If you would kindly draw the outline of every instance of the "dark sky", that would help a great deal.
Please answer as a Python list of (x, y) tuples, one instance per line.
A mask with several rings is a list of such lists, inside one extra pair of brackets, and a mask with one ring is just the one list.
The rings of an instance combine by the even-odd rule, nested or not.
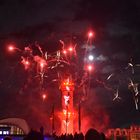
[[(92, 116), (93, 121), (91, 125), (98, 128), (102, 125), (101, 129), (103, 130), (105, 126), (108, 127), (119, 127), (128, 126), (131, 124), (140, 123), (139, 119), (140, 115), (139, 111), (136, 111), (132, 95), (127, 86), (126, 77), (131, 77), (135, 82), (140, 83), (140, 68), (135, 67), (135, 74), (132, 75), (130, 71), (125, 71), (125, 68), (132, 57), (134, 64), (140, 63), (140, 51), (139, 47), (140, 43), (140, 4), (139, 0), (37, 0), (0, 0), (0, 42), (1, 46), (0, 55), (1, 72), (0, 77), (0, 118), (11, 117), (20, 117), (26, 119), (31, 126), (34, 127), (44, 124), (43, 120), (48, 120), (52, 101), (60, 107), (59, 101), (60, 97), (58, 89), (52, 90), (50, 85), (46, 90), (54, 95), (48, 95), (49, 100), (44, 104), (40, 101), (36, 90), (32, 86), (30, 92), (34, 93), (32, 94), (28, 92), (20, 95), (20, 90), (24, 84), (25, 80), (27, 77), (27, 73), (23, 71), (19, 63), (19, 55), (15, 56), (10, 56), (6, 51), (6, 45), (11, 42), (16, 44), (21, 49), (30, 43), (34, 43), (36, 41), (43, 45), (44, 49), (55, 50), (58, 46), (58, 41), (61, 39), (69, 42), (73, 40), (77, 41), (78, 47), (81, 48), (85, 42), (87, 31), (91, 29), (95, 31), (95, 38), (94, 42), (95, 48), (93, 52), (97, 58), (103, 58), (101, 62), (95, 64), (95, 75), (92, 75), (105, 82), (105, 78), (112, 72), (116, 74), (116, 80), (109, 81), (112, 88), (120, 78), (120, 86), (119, 91), (122, 98), (120, 102), (112, 102), (113, 93), (105, 89), (102, 84), (98, 84), (93, 80), (91, 83), (91, 94), (89, 98), (89, 102), (84, 104), (85, 114), (84, 116), (88, 121), (87, 116)], [(38, 120), (36, 126), (31, 120)], [(57, 91), (58, 100), (54, 97)], [(94, 124), (94, 120), (100, 123)], [(49, 129), (49, 126), (44, 126), (48, 129)]]

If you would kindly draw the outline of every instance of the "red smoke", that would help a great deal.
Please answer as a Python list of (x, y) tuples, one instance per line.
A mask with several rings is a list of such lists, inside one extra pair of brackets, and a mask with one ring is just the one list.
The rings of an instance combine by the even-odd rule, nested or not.
[(81, 129), (83, 133), (86, 133), (89, 128), (94, 128), (101, 132), (104, 132), (108, 126), (109, 124), (109, 117), (107, 113), (106, 113), (104, 109), (98, 109), (100, 110), (96, 110), (96, 111), (89, 114), (85, 114), (87, 113), (84, 114), (85, 110), (83, 110), (83, 114), (82, 118), (81, 119), (82, 125)]

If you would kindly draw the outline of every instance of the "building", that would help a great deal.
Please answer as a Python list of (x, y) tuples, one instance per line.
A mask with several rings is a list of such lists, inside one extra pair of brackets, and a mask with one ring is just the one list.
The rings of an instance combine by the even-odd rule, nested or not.
[(18, 118), (6, 118), (8, 119), (4, 119), (0, 120), (0, 135), (25, 135), (29, 133), (29, 129), (30, 130), (28, 125), (26, 121), (22, 119)]
[(131, 128), (126, 128), (120, 129), (122, 128), (108, 129), (108, 130), (106, 134), (109, 140), (140, 140), (140, 126), (136, 125), (132, 125), (132, 126), (129, 127)]
[(11, 127), (5, 126), (6, 127), (2, 126), (4, 127), (0, 126), (0, 135), (9, 135), (10, 133)]
[(134, 125), (130, 127), (130, 140), (140, 140), (140, 126), (139, 126)]

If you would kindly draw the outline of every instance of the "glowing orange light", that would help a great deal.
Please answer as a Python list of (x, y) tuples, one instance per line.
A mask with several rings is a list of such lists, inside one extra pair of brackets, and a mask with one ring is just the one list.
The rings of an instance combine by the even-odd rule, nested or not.
[(65, 83), (64, 81), (62, 85), (63, 89), (64, 89), (68, 91), (70, 91), (72, 87), (74, 84), (74, 83), (67, 81), (65, 81)]
[(63, 112), (63, 113), (65, 116), (68, 115), (68, 119), (71, 115), (71, 112), (68, 111), (64, 109)]
[(63, 110), (63, 113), (65, 116), (67, 111), (64, 109)]
[(67, 86), (67, 85), (71, 85), (69, 84), (71, 83), (67, 82), (62, 83)]
[(69, 117), (71, 114), (71, 112), (68, 112)]

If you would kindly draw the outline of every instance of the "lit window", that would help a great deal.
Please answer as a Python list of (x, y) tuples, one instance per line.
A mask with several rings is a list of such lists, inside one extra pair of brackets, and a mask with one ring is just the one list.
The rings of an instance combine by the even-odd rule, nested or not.
[(9, 131), (3, 131), (3, 135), (8, 135), (9, 133)]
[(7, 133), (7, 131), (3, 131), (3, 134), (6, 135)]
[(9, 135), (9, 131), (7, 131), (7, 135)]

